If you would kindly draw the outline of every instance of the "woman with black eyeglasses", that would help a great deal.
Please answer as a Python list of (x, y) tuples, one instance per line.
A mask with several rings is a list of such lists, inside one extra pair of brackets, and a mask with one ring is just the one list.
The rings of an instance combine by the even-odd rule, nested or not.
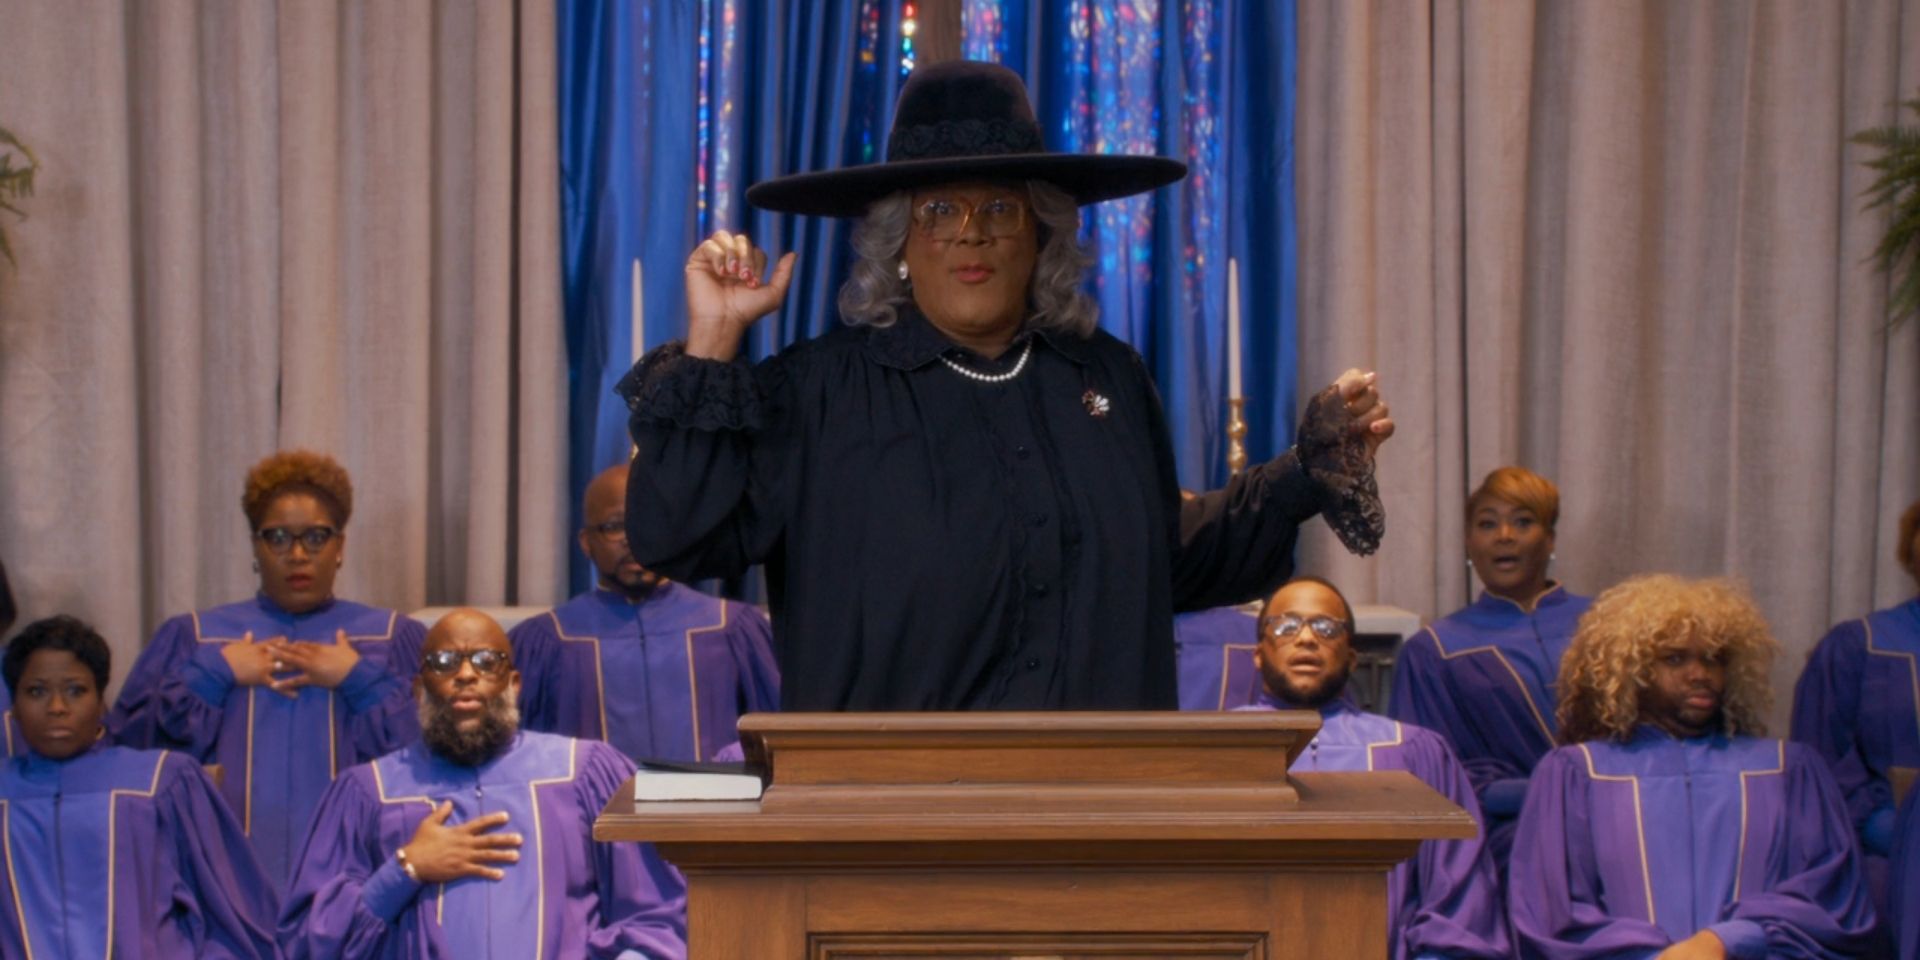
[(395, 612), (335, 598), (332, 587), (345, 555), (345, 530), (352, 508), (352, 484), (345, 469), (327, 455), (294, 449), (269, 456), (249, 470), (241, 503), (251, 530), (259, 593), (247, 600), (177, 616), (165, 622), (134, 665), (107, 724), (119, 742), (137, 747), (175, 747), (222, 769), (222, 794), (242, 821), (259, 861), (277, 888), (283, 888), (314, 803), (340, 771), (416, 740), (420, 731), (410, 687), (426, 634), (424, 626)]

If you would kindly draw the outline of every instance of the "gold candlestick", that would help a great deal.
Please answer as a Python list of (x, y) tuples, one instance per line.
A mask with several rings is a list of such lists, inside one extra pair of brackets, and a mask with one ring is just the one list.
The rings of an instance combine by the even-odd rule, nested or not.
[(1247, 425), (1244, 419), (1245, 397), (1229, 397), (1228, 402), (1228, 418), (1227, 435), (1229, 441), (1227, 459), (1230, 474), (1237, 474), (1247, 467), (1247, 455), (1245, 445)]

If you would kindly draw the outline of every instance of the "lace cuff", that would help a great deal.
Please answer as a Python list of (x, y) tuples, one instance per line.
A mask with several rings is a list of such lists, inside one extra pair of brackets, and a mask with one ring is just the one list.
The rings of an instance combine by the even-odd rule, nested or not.
[(1354, 431), (1354, 419), (1340, 400), (1335, 387), (1330, 386), (1310, 399), (1297, 434), (1296, 455), (1302, 468), (1320, 487), (1319, 502), (1326, 521), (1349, 551), (1362, 557), (1376, 552), (1384, 533), (1385, 519), (1374, 473), (1374, 463), (1363, 436)]
[(751, 368), (742, 360), (727, 362), (685, 356), (682, 342), (675, 341), (661, 346), (644, 355), (614, 388), (627, 403), (633, 423), (660, 421), (696, 430), (721, 430), (758, 431), (764, 422), (764, 400)]

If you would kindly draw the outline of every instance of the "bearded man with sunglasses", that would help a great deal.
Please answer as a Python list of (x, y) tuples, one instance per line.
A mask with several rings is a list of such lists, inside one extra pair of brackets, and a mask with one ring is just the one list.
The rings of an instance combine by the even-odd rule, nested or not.
[(645, 844), (596, 844), (591, 823), (635, 770), (632, 763), (606, 743), (521, 730), (517, 705), (520, 681), (508, 639), (497, 623), (479, 611), (463, 609), (446, 614), (429, 633), (414, 690), (423, 735), (420, 742), (344, 772), (319, 802), (282, 915), (278, 934), (289, 958), (395, 958), (521, 956), (677, 960), (685, 955), (685, 882)]
[(295, 449), (261, 459), (247, 474), (241, 505), (250, 527), (258, 594), (247, 600), (175, 616), (162, 624), (131, 670), (106, 727), (119, 743), (142, 748), (170, 748), (222, 768), (221, 794), (237, 815), (277, 893), (283, 892), (298, 844), (318, 797), (342, 769), (391, 751), (419, 737), (410, 688), (426, 628), (397, 612), (340, 599), (334, 595), (335, 578), (345, 561), (346, 534), (354, 493), (347, 471), (329, 456)]
[[(1261, 614), (1254, 658), (1265, 687), (1258, 701), (1242, 710), (1316, 710), (1321, 716), (1322, 728), (1293, 765), (1292, 771), (1407, 771), (1464, 808), (1479, 823), (1485, 824), (1465, 769), (1442, 738), (1430, 730), (1361, 711), (1344, 695), (1356, 654), (1352, 645), (1355, 623), (1348, 601), (1332, 584), (1313, 576), (1293, 579), (1270, 597)], [(1389, 940), (1392, 960), (1429, 957), (1498, 958), (1510, 956), (1508, 933), (1495, 873), (1483, 845), (1483, 836), (1465, 840), (1425, 840), (1414, 857), (1394, 867), (1389, 876)]]

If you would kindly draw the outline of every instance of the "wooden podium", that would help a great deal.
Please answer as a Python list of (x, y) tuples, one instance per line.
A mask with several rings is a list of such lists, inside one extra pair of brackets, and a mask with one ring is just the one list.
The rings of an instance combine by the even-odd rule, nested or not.
[(1319, 728), (1314, 713), (1166, 713), (761, 714), (742, 718), (740, 730), (749, 759), (772, 772), (760, 801), (633, 803), (630, 791), (617, 796), (594, 827), (599, 841), (649, 840), (688, 877), (690, 960), (1256, 960), (1387, 957), (1385, 872), (1428, 838), (1470, 837), (1478, 829), (1466, 813), (1406, 773), (1288, 774), (1288, 766)]

